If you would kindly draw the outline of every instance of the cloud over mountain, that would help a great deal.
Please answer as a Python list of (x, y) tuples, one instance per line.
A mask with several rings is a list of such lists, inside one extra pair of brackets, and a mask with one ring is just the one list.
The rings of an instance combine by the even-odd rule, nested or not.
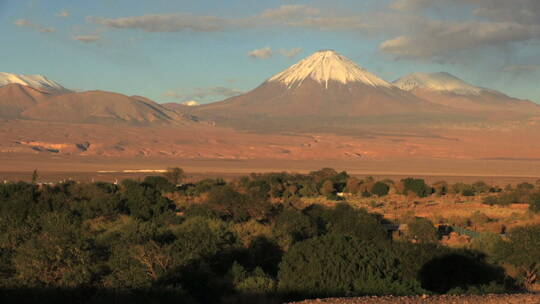
[(265, 48), (256, 49), (249, 52), (248, 55), (253, 58), (262, 59), (267, 59), (273, 56), (273, 52), (271, 48), (269, 47), (263, 47)]
[(163, 97), (173, 99), (178, 99), (187, 101), (195, 99), (197, 100), (210, 98), (221, 97), (228, 98), (234, 96), (239, 95), (244, 92), (239, 90), (218, 86), (214, 87), (206, 88), (197, 88), (193, 90), (189, 91), (168, 91), (163, 94)]
[[(474, 49), (487, 47), (502, 48), (507, 47), (515, 43), (523, 43), (540, 39), (540, 2), (535, 0), (518, 0), (514, 1), (496, 0), (456, 0), (452, 1), (432, 0), (395, 0), (390, 7), (397, 11), (406, 11), (411, 14), (416, 18), (402, 19), (410, 21), (402, 28), (407, 29), (400, 35), (385, 41), (380, 45), (380, 50), (385, 53), (393, 55), (399, 59), (429, 59)], [(442, 11), (459, 9), (465, 14), (470, 14), (477, 18), (470, 20), (435, 19), (428, 14), (431, 8), (436, 8)]]

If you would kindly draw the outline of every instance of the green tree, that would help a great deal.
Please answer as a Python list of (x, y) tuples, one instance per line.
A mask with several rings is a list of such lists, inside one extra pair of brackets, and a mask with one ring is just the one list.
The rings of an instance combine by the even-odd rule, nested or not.
[(183, 169), (176, 167), (170, 167), (172, 168), (167, 168), (167, 171), (163, 174), (166, 179), (175, 186), (181, 184), (183, 180), (185, 177), (185, 173)]
[(332, 181), (330, 180), (326, 180), (323, 184), (320, 191), (321, 194), (328, 197), (332, 195), (336, 192), (336, 190)]
[(36, 184), (34, 183), (36, 183), (39, 176), (38, 177), (38, 173), (37, 169), (35, 169), (32, 174), (32, 183)]
[(434, 243), (438, 241), (437, 229), (432, 222), (427, 219), (423, 218), (415, 218), (407, 223), (407, 227), (406, 236), (409, 240), (421, 243)]
[(407, 194), (411, 192), (415, 193), (418, 197), (425, 197), (429, 196), (433, 192), (432, 188), (427, 185), (423, 179), (406, 178), (402, 180), (402, 181), (404, 188), (404, 194)]
[(535, 213), (540, 213), (540, 193), (538, 193), (534, 195), (533, 194), (529, 208), (529, 210), (530, 210)]
[(296, 210), (292, 209), (286, 209), (278, 215), (275, 219), (275, 230), (279, 237), (290, 237), (292, 243), (316, 236), (318, 233), (318, 228), (315, 222), (311, 218)]
[(219, 212), (226, 218), (231, 218), (233, 221), (238, 222), (246, 221), (252, 218), (260, 220), (266, 218), (269, 214), (272, 207), (267, 199), (266, 193), (258, 191), (254, 189), (246, 194), (239, 193), (230, 186), (223, 186), (221, 187), (214, 187), (209, 193), (207, 203), (209, 207)]
[(510, 231), (507, 242), (499, 243), (496, 251), (500, 260), (506, 261), (518, 268), (520, 270), (524, 285), (529, 287), (537, 281), (540, 270), (540, 225), (533, 226), (520, 227)]
[(372, 193), (380, 197), (386, 196), (388, 193), (390, 189), (390, 188), (386, 183), (380, 182), (376, 182), (371, 189), (371, 193)]
[(347, 235), (355, 237), (361, 240), (374, 242), (377, 243), (383, 243), (388, 240), (388, 236), (384, 228), (377, 217), (369, 213), (364, 209), (356, 209), (345, 203), (341, 203), (336, 205), (333, 209), (327, 209), (315, 220), (323, 225), (323, 229), (326, 233)]
[(402, 281), (401, 272), (401, 266), (398, 259), (389, 248), (381, 247), (369, 242), (365, 242), (354, 237), (339, 235), (329, 235), (307, 240), (294, 245), (285, 255), (279, 267), (278, 279), (280, 292), (297, 295), (303, 297), (319, 297), (373, 295), (410, 293), (412, 284), (406, 284)]
[(97, 252), (92, 239), (81, 230), (80, 225), (74, 218), (64, 213), (53, 212), (43, 216), (42, 231), (16, 249), (13, 259), (13, 264), (16, 271), (16, 279), (24, 285), (29, 286), (64, 287), (82, 287), (89, 286), (93, 281), (98, 271), (95, 267), (97, 260)]

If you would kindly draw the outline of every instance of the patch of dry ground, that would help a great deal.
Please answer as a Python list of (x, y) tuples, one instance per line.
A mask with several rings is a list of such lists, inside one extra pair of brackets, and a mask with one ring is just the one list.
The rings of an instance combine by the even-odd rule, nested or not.
[(391, 296), (387, 297), (372, 297), (350, 298), (316, 299), (297, 302), (294, 304), (316, 304), (320, 303), (333, 304), (412, 304), (540, 304), (540, 294), (519, 294), (517, 295), (492, 295), (470, 296), (451, 296), (447, 295), (441, 296), (427, 296), (405, 297), (395, 297)]

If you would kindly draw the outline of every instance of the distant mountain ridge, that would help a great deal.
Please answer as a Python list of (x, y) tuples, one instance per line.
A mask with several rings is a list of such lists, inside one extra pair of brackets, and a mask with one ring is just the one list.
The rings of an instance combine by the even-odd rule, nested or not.
[(160, 124), (183, 124), (189, 121), (207, 120), (213, 124), (266, 131), (278, 129), (282, 131), (334, 131), (355, 129), (360, 126), (382, 128), (393, 126), (398, 129), (423, 125), (466, 122), (513, 120), (540, 116), (540, 106), (529, 101), (512, 98), (500, 92), (472, 85), (448, 73), (413, 73), (390, 83), (365, 69), (348, 58), (332, 50), (322, 50), (311, 55), (270, 78), (251, 91), (219, 102), (194, 106), (196, 102), (159, 104), (147, 98), (100, 91), (73, 92), (42, 75), (23, 75), (0, 73), (0, 118), (36, 120), (54, 122), (151, 125)]
[(147, 98), (136, 96), (129, 97), (121, 94), (101, 91), (71, 92), (60, 94), (53, 94), (24, 85), (18, 84), (8, 84), (0, 88), (0, 118), (7, 119), (20, 119), (52, 122), (85, 123), (111, 125), (118, 124), (145, 125), (186, 124), (195, 120), (188, 115), (170, 110)]
[(485, 89), (471, 85), (460, 79), (446, 72), (440, 72), (436, 73), (414, 73), (401, 78), (392, 83), (404, 91), (412, 91), (415, 89), (426, 89), (443, 92), (453, 93), (463, 95), (479, 95), (483, 91), (488, 91)]
[(441, 72), (437, 73), (415, 73), (402, 77), (392, 83), (403, 90), (410, 92), (418, 97), (431, 102), (462, 110), (478, 112), (495, 112), (511, 114), (512, 113), (519, 113), (540, 114), (540, 106), (530, 101), (517, 99), (510, 97), (503, 93), (495, 90), (474, 86), (446, 72)]

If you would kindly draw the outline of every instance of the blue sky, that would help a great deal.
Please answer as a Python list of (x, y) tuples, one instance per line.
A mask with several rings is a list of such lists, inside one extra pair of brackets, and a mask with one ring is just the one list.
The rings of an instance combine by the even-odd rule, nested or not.
[(218, 100), (252, 89), (271, 76), (320, 49), (334, 49), (388, 81), (392, 81), (411, 72), (431, 72), (446, 71), (476, 85), (496, 89), (513, 96), (540, 102), (540, 0), (336, 0), (332, 1), (240, 0), (213, 1), (207, 0), (102, 0), (84, 1), (62, 0), (0, 0), (0, 71), (21, 74), (42, 74), (72, 89), (88, 90), (95, 89), (119, 92), (128, 95), (142, 95), (160, 102), (195, 100), (206, 102)]

